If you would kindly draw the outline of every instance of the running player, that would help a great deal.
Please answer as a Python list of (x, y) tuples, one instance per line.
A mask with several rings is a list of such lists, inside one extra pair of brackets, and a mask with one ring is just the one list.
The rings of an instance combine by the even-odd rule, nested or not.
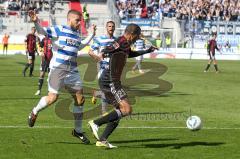
[[(98, 80), (104, 70), (109, 68), (109, 58), (105, 58), (102, 60), (100, 59), (98, 55), (100, 54), (102, 50), (106, 48), (107, 46), (111, 46), (116, 39), (113, 34), (114, 34), (115, 28), (115, 23), (112, 21), (108, 21), (106, 24), (106, 29), (107, 33), (106, 35), (102, 35), (96, 38), (95, 39), (93, 45), (91, 45), (91, 48), (89, 52), (89, 55), (98, 62), (97, 69), (98, 67)], [(93, 96), (92, 102), (95, 103), (96, 103), (96, 97), (101, 97), (102, 109), (102, 114), (105, 114), (107, 110), (106, 111), (107, 107), (108, 103), (107, 103), (103, 93), (100, 91), (94, 91)]]
[(204, 71), (205, 72), (207, 72), (210, 67), (212, 62), (214, 63), (214, 66), (216, 73), (220, 73), (219, 72), (217, 64), (217, 61), (215, 57), (215, 49), (217, 49), (220, 53), (220, 50), (217, 45), (216, 39), (217, 37), (217, 33), (213, 33), (212, 35), (212, 39), (208, 41), (207, 48), (208, 53), (209, 57), (209, 60), (207, 66)]
[(91, 40), (94, 36), (96, 31), (96, 27), (97, 26), (93, 25), (92, 30), (93, 30), (93, 34), (85, 39), (86, 40), (81, 41), (79, 29), (80, 29), (80, 23), (82, 18), (82, 14), (78, 11), (74, 10), (70, 10), (67, 15), (67, 25), (55, 26), (48, 28), (42, 28), (39, 23), (35, 12), (30, 10), (29, 15), (35, 26), (39, 34), (47, 36), (52, 40), (52, 44), (54, 44), (52, 51), (53, 51), (53, 56), (50, 63), (50, 72), (48, 78), (48, 95), (41, 98), (39, 102), (32, 110), (29, 116), (28, 121), (29, 127), (33, 127), (39, 113), (41, 111), (46, 108), (50, 105), (57, 101), (59, 92), (61, 88), (66, 88), (72, 96), (74, 100), (74, 104), (73, 111), (75, 122), (75, 129), (72, 130), (72, 135), (78, 138), (85, 144), (91, 143), (84, 133), (82, 129), (83, 107), (85, 100), (83, 93), (82, 81), (81, 81), (77, 66), (77, 59), (78, 51), (87, 45)]
[(49, 64), (52, 57), (52, 44), (51, 39), (46, 36), (47, 37), (44, 37), (40, 43), (40, 47), (41, 47), (43, 51), (41, 63), (40, 70), (40, 74), (38, 84), (38, 89), (36, 93), (35, 94), (35, 95), (39, 95), (41, 94), (42, 84), (43, 86), (44, 77), (46, 72), (49, 72)]
[[(141, 56), (139, 56), (134, 59), (136, 59), (136, 63), (133, 67), (132, 70), (134, 74), (135, 72), (135, 70), (138, 69), (139, 73), (142, 74), (145, 72), (141, 69), (141, 64), (143, 60), (143, 55)], [(136, 51), (140, 51), (145, 49), (145, 42), (143, 38), (143, 35), (141, 35), (140, 39), (137, 40), (134, 44), (135, 49)]]
[[(123, 117), (132, 114), (132, 108), (128, 100), (126, 92), (123, 89), (120, 81), (122, 72), (124, 67), (126, 63), (126, 59), (128, 58), (140, 56), (146, 53), (153, 52), (156, 48), (152, 46), (149, 49), (141, 51), (132, 51), (130, 46), (138, 39), (141, 33), (141, 29), (138, 25), (134, 24), (129, 24), (126, 28), (123, 36), (119, 37), (116, 41), (112, 46), (113, 47), (108, 47), (102, 51), (103, 53), (101, 57), (104, 58), (109, 57), (109, 69), (104, 69), (100, 78), (99, 83), (100, 87), (109, 103), (111, 103), (115, 108), (113, 111), (95, 120), (92, 120), (88, 122), (89, 125), (93, 134), (98, 141), (96, 142), (96, 146), (102, 147), (113, 148), (117, 147), (109, 143), (107, 140), (109, 136), (114, 130), (118, 126), (119, 120)], [(98, 132), (98, 128), (104, 124), (108, 124), (107, 125), (102, 135), (99, 138)]]
[(25, 67), (23, 71), (23, 75), (24, 77), (26, 76), (26, 72), (29, 67), (30, 67), (29, 77), (33, 76), (34, 65), (35, 61), (35, 54), (37, 50), (37, 42), (39, 42), (39, 38), (35, 35), (36, 29), (37, 28), (33, 27), (32, 26), (31, 33), (26, 36), (25, 44), (27, 59), (28, 57), (28, 62), (25, 66)]

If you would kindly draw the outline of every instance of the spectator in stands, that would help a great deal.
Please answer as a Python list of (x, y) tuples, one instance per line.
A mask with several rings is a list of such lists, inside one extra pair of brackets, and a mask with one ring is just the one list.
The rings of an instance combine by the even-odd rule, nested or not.
[(83, 8), (83, 16), (85, 27), (86, 28), (90, 27), (89, 26), (90, 20), (89, 13), (87, 11), (87, 5), (85, 4)]
[(169, 49), (171, 46), (171, 39), (170, 35), (167, 35), (165, 40), (166, 48), (167, 49)]
[(160, 36), (161, 35), (158, 35), (155, 42), (156, 42), (156, 46), (158, 49), (162, 47), (162, 40)]
[(3, 49), (3, 54), (4, 56), (4, 51), (6, 51), (6, 55), (7, 55), (8, 49), (8, 41), (10, 36), (6, 33), (5, 34), (2, 39)]
[(226, 52), (231, 52), (231, 45), (229, 41), (227, 40), (224, 46), (226, 50)]

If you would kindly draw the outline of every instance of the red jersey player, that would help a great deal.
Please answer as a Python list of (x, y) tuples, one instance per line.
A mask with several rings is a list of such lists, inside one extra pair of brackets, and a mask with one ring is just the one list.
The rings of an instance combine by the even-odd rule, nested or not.
[(40, 74), (38, 84), (38, 89), (36, 93), (35, 94), (35, 95), (39, 95), (41, 94), (42, 84), (43, 86), (44, 77), (46, 72), (49, 72), (49, 64), (52, 57), (52, 43), (51, 39), (46, 36), (47, 37), (44, 37), (40, 43), (40, 47), (43, 49), (42, 60), (41, 59)]

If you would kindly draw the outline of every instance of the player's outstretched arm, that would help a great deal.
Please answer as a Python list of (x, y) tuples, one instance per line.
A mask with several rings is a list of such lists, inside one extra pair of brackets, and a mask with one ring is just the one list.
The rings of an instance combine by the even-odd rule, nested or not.
[(157, 49), (157, 48), (153, 46), (152, 45), (149, 49), (140, 51), (131, 51), (129, 54), (128, 58), (131, 58), (143, 55), (149, 53), (150, 53)]
[(84, 47), (88, 45), (95, 35), (96, 33), (96, 25), (93, 24), (92, 27), (92, 34), (88, 36), (88, 37), (81, 41), (81, 44), (79, 50), (83, 49)]
[(38, 18), (35, 12), (36, 11), (30, 10), (28, 13), (29, 16), (32, 22), (34, 22), (34, 24), (38, 33), (46, 36), (48, 35), (46, 31), (44, 29), (39, 23)]
[(91, 48), (88, 53), (91, 58), (93, 59), (97, 62), (101, 61), (102, 60), (103, 60), (101, 53), (100, 55), (95, 54), (93, 50)]

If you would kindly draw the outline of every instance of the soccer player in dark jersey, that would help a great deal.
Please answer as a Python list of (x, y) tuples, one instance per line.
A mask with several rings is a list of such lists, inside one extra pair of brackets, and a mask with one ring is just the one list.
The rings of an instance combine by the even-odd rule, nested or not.
[(210, 67), (212, 62), (214, 63), (214, 66), (217, 74), (219, 72), (216, 59), (215, 56), (215, 49), (217, 49), (220, 53), (220, 50), (217, 45), (216, 38), (217, 38), (217, 34), (215, 33), (212, 34), (212, 39), (208, 41), (207, 47), (207, 51), (209, 56), (209, 60), (207, 66), (204, 71), (205, 72), (207, 72)]
[[(102, 90), (108, 102), (112, 104), (115, 108), (113, 111), (95, 120), (92, 120), (88, 122), (89, 125), (93, 134), (98, 141), (96, 142), (96, 146), (102, 147), (113, 148), (117, 148), (107, 141), (107, 139), (117, 126), (121, 118), (122, 117), (130, 115), (132, 112), (132, 108), (128, 100), (127, 95), (125, 91), (122, 87), (120, 79), (121, 79), (121, 75), (124, 67), (126, 63), (127, 58), (137, 57), (147, 53), (153, 52), (156, 48), (152, 46), (149, 49), (140, 51), (132, 51), (131, 46), (139, 37), (141, 33), (141, 29), (138, 25), (134, 24), (129, 24), (126, 28), (123, 36), (120, 36), (113, 45), (102, 50), (103, 54), (101, 54), (103, 58), (109, 57), (109, 69), (105, 69), (102, 74), (99, 80), (100, 89)], [(102, 135), (99, 138), (98, 132), (98, 128), (104, 124), (108, 124), (107, 125)]]
[(29, 77), (30, 75), (30, 77), (34, 75), (32, 74), (34, 69), (35, 55), (36, 50), (37, 52), (37, 42), (39, 42), (38, 37), (35, 35), (36, 29), (37, 28), (33, 27), (32, 26), (31, 33), (26, 36), (25, 44), (27, 57), (28, 57), (28, 62), (25, 66), (24, 71), (23, 69), (23, 74), (24, 78), (26, 76), (26, 72), (29, 67), (30, 67)]
[(35, 94), (35, 95), (39, 95), (41, 94), (42, 84), (43, 86), (44, 77), (46, 72), (49, 72), (49, 64), (52, 57), (52, 44), (51, 39), (46, 36), (45, 36), (40, 43), (40, 47), (43, 49), (42, 60), (41, 59), (40, 74), (38, 84), (38, 89), (36, 93)]

